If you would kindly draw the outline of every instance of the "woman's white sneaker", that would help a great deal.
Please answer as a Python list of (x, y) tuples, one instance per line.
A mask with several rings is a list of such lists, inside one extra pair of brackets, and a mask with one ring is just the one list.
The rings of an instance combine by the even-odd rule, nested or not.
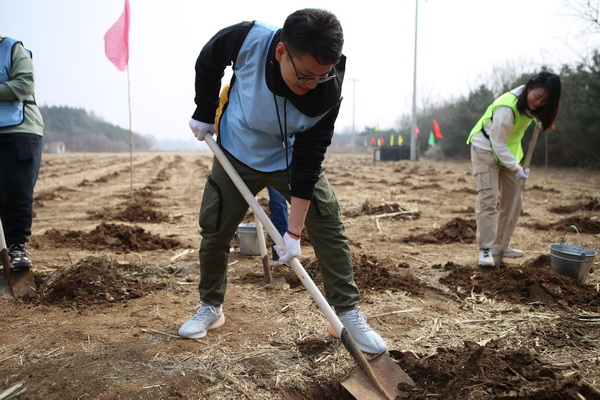
[(478, 266), (489, 267), (495, 266), (495, 262), (493, 257), (492, 254), (492, 250), (488, 248), (484, 248), (486, 249), (480, 249), (480, 253), (478, 262)]
[[(520, 250), (514, 248), (509, 245), (508, 244), (505, 248), (503, 253), (503, 257), (510, 258), (517, 258), (522, 257), (524, 256), (524, 252)], [(498, 255), (500, 252), (500, 245), (495, 244), (493, 250), (493, 255)]]

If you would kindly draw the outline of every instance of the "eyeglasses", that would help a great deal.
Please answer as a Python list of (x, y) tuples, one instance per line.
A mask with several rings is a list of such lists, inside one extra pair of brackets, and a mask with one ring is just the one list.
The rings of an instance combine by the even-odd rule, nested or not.
[(328, 81), (331, 80), (337, 76), (335, 74), (327, 76), (328, 77), (315, 78), (311, 78), (303, 77), (299, 76), (297, 70), (293, 61), (293, 57), (290, 51), (289, 52), (289, 47), (283, 42), (286, 47), (287, 51), (295, 73), (297, 78), (297, 83), (301, 85), (304, 85), (314, 83), (320, 84)]

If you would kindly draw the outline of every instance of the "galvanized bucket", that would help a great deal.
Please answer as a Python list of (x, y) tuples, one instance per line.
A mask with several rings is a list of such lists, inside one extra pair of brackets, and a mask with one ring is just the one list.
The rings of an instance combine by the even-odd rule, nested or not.
[(551, 255), (551, 267), (554, 272), (564, 276), (572, 277), (579, 286), (584, 284), (597, 252), (587, 248), (575, 245), (570, 245), (562, 242), (559, 244), (554, 244), (550, 245)]
[[(261, 255), (261, 249), (259, 245), (258, 240), (256, 225), (255, 223), (245, 223), (238, 225), (238, 227), (236, 235), (239, 247), (240, 253), (247, 256)], [(262, 234), (265, 235), (264, 229)]]

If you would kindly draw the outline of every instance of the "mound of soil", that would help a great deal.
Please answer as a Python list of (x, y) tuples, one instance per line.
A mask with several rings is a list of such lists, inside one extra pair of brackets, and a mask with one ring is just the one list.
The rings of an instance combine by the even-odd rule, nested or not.
[(483, 347), (473, 342), (465, 342), (464, 347), (438, 348), (436, 353), (430, 356), (417, 357), (411, 352), (390, 351), (390, 355), (398, 359), (400, 367), (415, 381), (417, 387), (404, 387), (405, 395), (401, 400), (422, 400), (434, 398), (450, 400), (507, 400), (592, 399), (600, 398), (600, 392), (580, 381), (580, 375), (565, 377), (546, 367), (533, 351), (527, 349), (499, 350), (491, 343)]
[(159, 186), (154, 186), (148, 185), (144, 187), (135, 191), (134, 194), (134, 202), (146, 204), (147, 206), (154, 207), (160, 205), (151, 199), (159, 197), (164, 197), (164, 196), (157, 194), (156, 191), (159, 190)]
[(165, 238), (147, 232), (141, 227), (103, 223), (88, 233), (81, 231), (67, 231), (54, 229), (50, 229), (43, 234), (32, 238), (31, 242), (32, 248), (69, 247), (87, 250), (100, 250), (108, 248), (115, 251), (131, 252), (132, 251), (143, 251), (163, 249), (167, 250), (183, 246), (180, 241), (175, 239)]
[(461, 287), (469, 292), (472, 290), (477, 293), (482, 293), (489, 297), (514, 303), (540, 305), (547, 307), (570, 310), (577, 309), (588, 311), (597, 311), (600, 306), (600, 293), (593, 287), (588, 285), (578, 286), (573, 279), (554, 273), (550, 267), (550, 256), (542, 255), (537, 258), (525, 264), (518, 267), (501, 268), (500, 270), (494, 270), (487, 274), (475, 273), (473, 268), (455, 265), (451, 263), (446, 264), (445, 268), (451, 270), (447, 277), (440, 278), (440, 282), (452, 288)]
[(344, 212), (344, 216), (349, 217), (357, 217), (363, 215), (374, 215), (392, 213), (396, 212), (403, 211), (399, 204), (395, 203), (389, 204), (386, 203), (378, 205), (372, 205), (369, 201), (365, 201), (357, 210), (353, 210)]
[(412, 235), (402, 240), (406, 243), (413, 242), (424, 244), (428, 243), (437, 244), (447, 244), (459, 242), (462, 243), (474, 243), (476, 231), (476, 224), (475, 220), (469, 219), (463, 219), (457, 217), (448, 222), (443, 226), (428, 233), (417, 235)]
[[(403, 273), (394, 272), (400, 269), (406, 269), (406, 266), (392, 262), (388, 260), (379, 260), (373, 256), (365, 254), (357, 254), (353, 253), (352, 257), (354, 269), (354, 278), (357, 285), (361, 291), (381, 292), (388, 291), (395, 292), (402, 291), (417, 295), (422, 293), (423, 287), (421, 283), (409, 272)], [(291, 288), (303, 287), (302, 283), (295, 273), (290, 267), (284, 266), (278, 266), (273, 269), (273, 276), (283, 276)], [(311, 278), (316, 284), (321, 284), (322, 280), (317, 259), (304, 259), (300, 261)], [(247, 274), (238, 281), (244, 283), (254, 283), (263, 279), (263, 275), (252, 272)]]
[(600, 211), (600, 196), (595, 198), (591, 198), (587, 203), (581, 203), (569, 205), (561, 205), (548, 208), (550, 212), (561, 214), (566, 214), (573, 213), (579, 211)]
[(165, 283), (160, 283), (149, 285), (144, 283), (137, 279), (131, 279), (132, 269), (137, 267), (130, 265), (123, 265), (105, 258), (90, 257), (64, 269), (57, 271), (41, 284), (39, 290), (42, 302), (70, 307), (75, 304), (84, 305), (112, 302), (120, 302), (140, 297), (153, 290), (157, 290), (166, 287)]
[(362, 253), (358, 254), (352, 254), (354, 269), (354, 278), (360, 290), (378, 292), (391, 291), (393, 292), (402, 291), (417, 295), (423, 293), (422, 284), (411, 273), (401, 274), (397, 273), (398, 268), (404, 267), (387, 260), (379, 260), (374, 256)]
[(72, 191), (72, 189), (67, 188), (63, 186), (50, 190), (41, 192), (34, 197), (34, 202), (35, 206), (42, 206), (44, 201), (62, 200), (66, 197), (60, 193), (65, 192)]
[(155, 209), (160, 204), (153, 200), (154, 195), (151, 187), (147, 186), (138, 190), (133, 193), (133, 201), (129, 199), (118, 207), (114, 208), (104, 208), (102, 212), (94, 211), (88, 211), (89, 219), (112, 220), (116, 220), (130, 222), (136, 222), (157, 223), (171, 221), (168, 215)]
[(129, 222), (137, 222), (154, 223), (169, 222), (170, 218), (167, 214), (153, 209), (151, 203), (147, 205), (148, 201), (137, 201), (133, 203), (125, 205), (125, 209), (113, 209), (105, 208), (102, 212), (94, 211), (88, 211), (89, 219), (96, 220), (115, 220)]
[(477, 193), (477, 191), (475, 189), (467, 187), (464, 187), (466, 188), (456, 189), (451, 192), (456, 193), (463, 193), (471, 195), (476, 195)]
[(380, 216), (389, 218), (395, 220), (405, 220), (407, 219), (412, 220), (419, 219), (421, 215), (421, 211), (412, 211), (403, 209), (399, 204), (395, 203), (388, 204), (386, 203), (375, 206), (371, 205), (369, 201), (367, 201), (357, 210), (346, 211), (342, 214), (347, 217), (358, 217), (362, 215)]
[(92, 182), (87, 179), (83, 179), (77, 186), (81, 187), (85, 187), (94, 186), (94, 184), (102, 183), (106, 183), (110, 181), (119, 177), (120, 173), (115, 171), (115, 172), (102, 176), (98, 178)]
[(433, 189), (437, 189), (442, 187), (439, 184), (435, 183), (434, 184), (420, 185), (415, 185), (410, 189), (412, 190), (416, 190)]
[(152, 223), (169, 222), (169, 216), (161, 211), (154, 210), (143, 204), (137, 203), (133, 203), (135, 204), (128, 205), (125, 210), (116, 216), (115, 218), (119, 220), (130, 222), (154, 222)]
[(525, 188), (525, 190), (530, 191), (537, 191), (549, 193), (561, 193), (561, 191), (552, 187), (551, 188), (547, 188), (537, 185), (533, 185), (533, 186)]
[(595, 234), (600, 233), (600, 220), (582, 216), (574, 216), (570, 217), (564, 218), (556, 222), (547, 224), (541, 223), (536, 223), (530, 226), (531, 228), (539, 230), (546, 230), (567, 231), (572, 232), (571, 224), (572, 225), (576, 226), (579, 232)]

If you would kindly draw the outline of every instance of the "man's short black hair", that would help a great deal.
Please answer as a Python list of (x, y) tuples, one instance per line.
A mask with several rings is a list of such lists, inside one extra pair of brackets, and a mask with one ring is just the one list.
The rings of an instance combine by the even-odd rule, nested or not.
[(290, 51), (294, 54), (300, 56), (306, 53), (310, 54), (321, 64), (325, 65), (332, 64), (336, 64), (341, 58), (344, 40), (341, 24), (335, 15), (327, 10), (311, 8), (296, 11), (288, 16), (284, 24), (281, 35), (285, 45), (290, 47)]

